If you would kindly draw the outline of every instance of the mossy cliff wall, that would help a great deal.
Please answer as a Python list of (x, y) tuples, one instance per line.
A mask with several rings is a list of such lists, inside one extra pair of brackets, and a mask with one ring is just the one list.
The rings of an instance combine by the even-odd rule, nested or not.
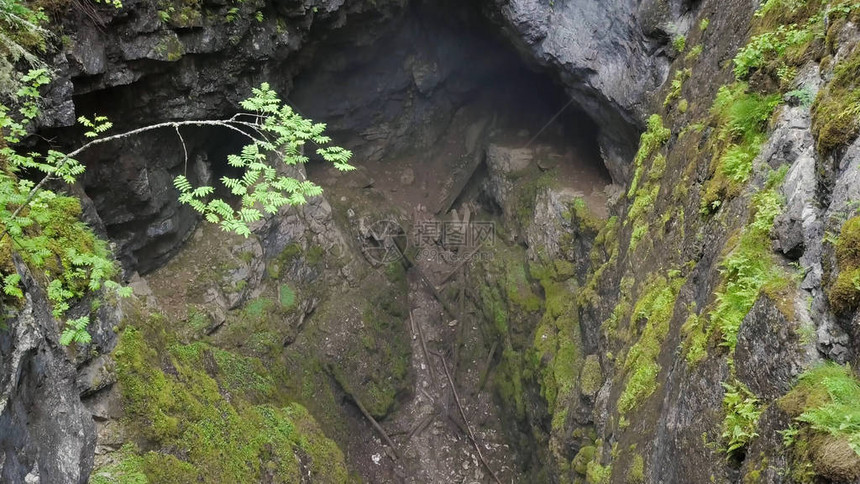
[[(858, 406), (845, 403), (858, 389), (857, 265), (854, 256), (858, 190), (856, 168), (858, 118), (854, 100), (858, 43), (858, 5), (848, 2), (770, 0), (757, 7), (744, 2), (700, 2), (695, 21), (675, 38), (673, 60), (664, 88), (650, 100), (651, 111), (632, 168), (632, 179), (603, 227), (567, 223), (566, 239), (592, 241), (590, 256), (568, 245), (547, 262), (532, 245), (525, 262), (509, 258), (508, 268), (526, 264), (529, 284), (543, 288), (540, 309), (531, 320), (513, 313), (526, 327), (508, 326), (505, 341), (517, 342), (499, 363), (511, 370), (496, 375), (498, 391), (522, 431), (547, 444), (537, 455), (544, 473), (561, 482), (855, 482), (860, 476)], [(501, 305), (487, 297), (482, 304), (492, 314)], [(522, 387), (519, 400), (507, 396)], [(541, 397), (524, 401), (530, 390)]]

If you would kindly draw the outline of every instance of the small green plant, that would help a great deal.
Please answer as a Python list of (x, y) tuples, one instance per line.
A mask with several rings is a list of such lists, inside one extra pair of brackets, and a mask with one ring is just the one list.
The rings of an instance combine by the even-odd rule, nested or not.
[(687, 43), (686, 37), (682, 35), (678, 35), (672, 40), (672, 45), (676, 52), (683, 53), (686, 48), (686, 41)]
[(239, 12), (239, 8), (237, 7), (231, 7), (227, 12), (225, 16), (225, 22), (227, 23), (231, 23), (235, 21), (238, 17)]
[(804, 345), (809, 345), (817, 342), (817, 332), (814, 324), (806, 323), (801, 325), (797, 332), (798, 334), (800, 343)]
[(264, 20), (264, 15), (262, 11), (257, 11), (255, 14), (255, 18), (257, 22), (262, 23)]
[(628, 473), (628, 482), (632, 484), (640, 484), (645, 482), (645, 465), (644, 458), (639, 454), (635, 454), (632, 460), (630, 465), (630, 469)]
[(690, 69), (678, 69), (675, 73), (674, 77), (671, 83), (669, 91), (663, 103), (664, 107), (668, 106), (676, 99), (680, 98), (683, 85), (686, 80), (691, 76), (692, 72)]
[(725, 391), (723, 402), (723, 407), (726, 414), (723, 424), (722, 438), (726, 444), (725, 452), (730, 456), (742, 449), (754, 438), (758, 436), (756, 429), (762, 411), (758, 399), (741, 383), (733, 384), (723, 383)]
[(783, 439), (783, 445), (787, 448), (792, 447), (796, 443), (799, 430), (796, 425), (792, 424), (786, 429), (779, 432)]
[(704, 32), (705, 31), (709, 28), (710, 22), (711, 21), (707, 18), (703, 18), (699, 23), (699, 27), (700, 31)]
[(177, 176), (173, 183), (180, 193), (179, 201), (190, 206), (205, 217), (207, 221), (220, 225), (224, 230), (248, 237), (251, 233), (249, 224), (262, 219), (264, 213), (273, 214), (284, 206), (305, 204), (308, 198), (320, 195), (323, 189), (309, 180), (301, 181), (291, 177), (280, 175), (276, 167), (267, 162), (270, 156), (277, 157), (284, 165), (289, 166), (307, 163), (308, 157), (302, 153), (304, 146), (308, 141), (318, 145), (317, 154), (340, 171), (350, 171), (355, 169), (347, 163), (353, 153), (338, 146), (324, 146), (332, 140), (323, 133), (327, 125), (320, 123), (312, 123), (302, 117), (289, 106), (283, 104), (265, 82), (260, 88), (253, 88), (253, 97), (239, 103), (249, 112), (245, 114), (252, 122), (232, 121), (241, 125), (248, 125), (261, 134), (237, 154), (228, 155), (227, 160), (231, 167), (242, 169), (243, 175), (238, 178), (223, 176), (220, 181), (235, 196), (241, 199), (241, 208), (237, 211), (221, 198), (206, 200), (215, 190), (210, 186), (193, 187), (184, 175)]
[(827, 363), (811, 369), (800, 376), (794, 389), (781, 401), (781, 405), (791, 414), (795, 415), (798, 422), (808, 425), (813, 431), (836, 438), (845, 439), (853, 450), (860, 456), (860, 381), (854, 376), (850, 367), (831, 363)]
[(780, 65), (776, 70), (777, 77), (780, 83), (780, 86), (786, 87), (791, 85), (791, 83), (795, 80), (797, 73), (797, 68), (792, 65)]
[(112, 6), (117, 9), (121, 9), (123, 6), (121, 0), (93, 0), (97, 3), (104, 3), (105, 5)]
[(66, 321), (65, 325), (60, 338), (60, 343), (65, 346), (67, 346), (73, 343), (87, 344), (92, 340), (91, 336), (87, 330), (87, 326), (89, 325), (89, 317), (81, 317), (76, 319)]
[(701, 44), (697, 44), (697, 45), (690, 49), (685, 58), (685, 62), (695, 62), (701, 55), (703, 51), (703, 47)]
[(801, 46), (810, 42), (814, 36), (812, 31), (793, 25), (781, 25), (774, 31), (769, 31), (753, 37), (747, 45), (739, 51), (734, 60), (734, 73), (738, 80), (746, 79), (752, 71), (764, 67), (768, 62), (777, 61), (783, 57), (789, 48)]
[(806, 107), (810, 107), (813, 103), (815, 96), (809, 88), (803, 88), (792, 90), (786, 93), (785, 98), (786, 99), (791, 101), (792, 100), (796, 102), (800, 105)]
[(8, 296), (12, 296), (18, 298), (24, 298), (23, 293), (18, 286), (21, 280), (21, 276), (16, 273), (6, 275), (3, 279), (3, 292)]

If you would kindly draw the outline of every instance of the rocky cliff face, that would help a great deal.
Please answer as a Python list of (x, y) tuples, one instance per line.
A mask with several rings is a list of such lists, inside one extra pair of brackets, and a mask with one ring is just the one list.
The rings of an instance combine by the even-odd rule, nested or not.
[(484, 9), (504, 26), (508, 36), (527, 56), (548, 67), (563, 83), (572, 97), (601, 127), (599, 142), (608, 168), (614, 180), (623, 183), (630, 177), (629, 161), (636, 149), (635, 138), (649, 109), (650, 96), (666, 79), (671, 52), (669, 41), (676, 36), (685, 35), (691, 25), (695, 12), (693, 2), (675, 1), (547, 2), (536, 0), (495, 1)]
[[(52, 315), (50, 306), (44, 291), (30, 275), (26, 267), (19, 262), (19, 271), (24, 274), (25, 301), (20, 308), (5, 308), (2, 338), (2, 392), (0, 396), (0, 422), (1, 438), (0, 476), (7, 482), (87, 482), (92, 468), (96, 436), (93, 415), (82, 401), (108, 384), (98, 375), (104, 366), (97, 355), (109, 353), (116, 344), (115, 328), (121, 316), (112, 305), (97, 310), (92, 326), (93, 342), (79, 346), (77, 355), (69, 355), (68, 349), (59, 343), (59, 325)], [(82, 304), (71, 312), (80, 314)]]

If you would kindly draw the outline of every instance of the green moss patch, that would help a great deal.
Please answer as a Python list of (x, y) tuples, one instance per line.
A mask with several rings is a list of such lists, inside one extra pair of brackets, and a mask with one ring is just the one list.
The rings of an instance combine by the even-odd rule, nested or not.
[(587, 472), (587, 466), (594, 458), (596, 450), (593, 445), (582, 446), (571, 463), (571, 468), (578, 474), (585, 476)]
[(657, 362), (662, 348), (662, 344), (669, 332), (669, 323), (673, 314), (677, 296), (684, 279), (675, 274), (670, 274), (670, 278), (658, 277), (647, 286), (633, 308), (631, 324), (645, 323), (638, 339), (628, 352), (623, 367), (628, 376), (623, 390), (617, 404), (619, 413), (623, 415), (635, 408), (657, 390), (657, 376), (661, 368)]
[[(660, 181), (666, 169), (666, 157), (656, 152), (670, 139), (671, 131), (663, 125), (662, 118), (658, 115), (652, 115), (648, 120), (646, 132), (642, 134), (638, 151), (634, 160), (635, 172), (626, 196), (633, 201), (627, 215), (626, 221), (632, 228), (628, 251), (634, 251), (639, 243), (647, 234), (649, 225), (648, 217), (654, 209), (655, 204), (661, 185)], [(647, 177), (645, 163), (652, 160), (647, 169)]]
[[(117, 362), (117, 374), (126, 415), (126, 425), (135, 439), (150, 449), (161, 449), (141, 455), (142, 461), (127, 455), (138, 474), (142, 473), (149, 482), (246, 482), (251, 481), (296, 482), (309, 472), (315, 482), (345, 482), (347, 474), (342, 454), (335, 444), (324, 436), (312, 417), (300, 405), (288, 402), (275, 388), (273, 376), (259, 360), (237, 355), (199, 343), (184, 345), (175, 341), (166, 333), (163, 319), (155, 316), (141, 319), (137, 327), (129, 326), (124, 329), (114, 355)], [(98, 469), (94, 475), (106, 472)]]
[(598, 355), (590, 355), (586, 357), (580, 376), (580, 391), (585, 395), (593, 396), (598, 392), (603, 384), (604, 380), (603, 374), (600, 365), (600, 361)]
[[(543, 284), (547, 300), (547, 308), (535, 333), (533, 345), (530, 351), (531, 366), (537, 370), (542, 395), (546, 401), (551, 413), (558, 415), (561, 410), (567, 407), (577, 388), (583, 356), (579, 347), (581, 339), (581, 331), (574, 296), (575, 288), (565, 282), (560, 283), (544, 279)], [(553, 427), (557, 428), (564, 422), (557, 418), (553, 420)]]
[(638, 150), (634, 159), (634, 165), (635, 169), (634, 176), (627, 194), (627, 198), (633, 198), (638, 189), (638, 185), (644, 170), (643, 165), (654, 153), (668, 141), (671, 135), (671, 131), (663, 125), (663, 120), (659, 115), (655, 114), (650, 116), (647, 122), (647, 129), (641, 136)]
[(835, 66), (833, 79), (820, 91), (812, 108), (812, 127), (813, 133), (816, 137), (818, 150), (826, 154), (840, 146), (847, 145), (855, 139), (860, 131), (860, 50), (856, 47), (849, 57), (839, 63)]
[(850, 219), (843, 224), (836, 242), (835, 250), (839, 273), (828, 293), (831, 309), (837, 314), (845, 314), (856, 310), (860, 303), (860, 215)]

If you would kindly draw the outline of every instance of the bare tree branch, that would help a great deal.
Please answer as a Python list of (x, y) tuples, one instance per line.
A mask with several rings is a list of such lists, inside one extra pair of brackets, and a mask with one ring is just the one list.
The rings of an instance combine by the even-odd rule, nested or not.
[[(239, 133), (255, 143), (261, 141), (233, 124), (251, 124), (244, 122), (238, 122), (235, 115), (227, 120), (209, 120), (175, 121), (153, 124), (122, 133), (93, 140), (73, 151), (64, 155), (63, 161), (55, 168), (54, 173), (58, 173), (76, 156), (95, 146), (137, 135), (147, 132), (165, 128), (174, 128), (179, 134), (179, 128), (185, 126), (208, 126), (225, 128)], [(53, 178), (53, 174), (48, 174), (31, 189), (25, 202), (12, 213), (11, 219), (16, 218), (24, 208), (29, 206), (38, 191), (42, 189), (46, 183)], [(0, 236), (0, 243), (9, 232), (8, 226)], [(186, 152), (186, 164), (187, 162), (187, 150)], [(185, 145), (183, 140), (183, 149)]]
[(182, 136), (178, 126), (176, 126), (175, 129), (177, 135), (182, 145), (184, 156), (184, 167), (183, 174), (187, 176), (188, 153), (186, 145), (183, 136)]

